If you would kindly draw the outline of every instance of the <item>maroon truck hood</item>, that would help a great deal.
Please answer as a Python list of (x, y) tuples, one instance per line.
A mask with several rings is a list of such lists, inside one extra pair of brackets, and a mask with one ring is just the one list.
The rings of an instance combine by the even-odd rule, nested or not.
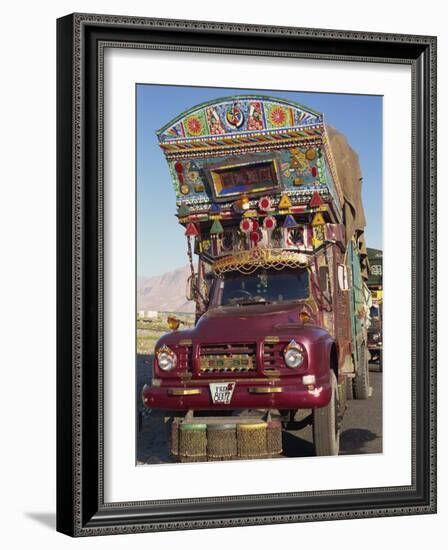
[(263, 341), (266, 336), (277, 336), (287, 338), (295, 338), (305, 344), (328, 338), (328, 332), (321, 327), (309, 324), (302, 325), (298, 317), (298, 303), (293, 303), (286, 305), (263, 304), (240, 307), (218, 307), (209, 309), (200, 319), (194, 329), (173, 332), (162, 337), (160, 343), (173, 344), (182, 339), (191, 338), (194, 343), (208, 343), (258, 341)]

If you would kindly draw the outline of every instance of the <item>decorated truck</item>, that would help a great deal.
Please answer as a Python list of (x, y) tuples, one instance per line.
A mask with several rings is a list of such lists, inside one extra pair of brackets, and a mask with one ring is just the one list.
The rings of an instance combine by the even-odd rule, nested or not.
[(377, 363), (381, 371), (382, 367), (382, 300), (374, 299), (370, 308), (370, 325), (368, 329), (368, 348), (370, 356), (370, 360)]
[(370, 325), (368, 328), (368, 347), (371, 361), (377, 363), (381, 371), (382, 369), (382, 329), (383, 307), (383, 288), (382, 273), (383, 255), (381, 250), (369, 248), (367, 249), (369, 264), (369, 276), (367, 284), (371, 293), (372, 302), (370, 309)]
[[(193, 329), (179, 330), (174, 319), (173, 331), (162, 336), (155, 346), (152, 381), (142, 389), (144, 407), (163, 410), (172, 415), (202, 416), (204, 425), (226, 412), (236, 419), (240, 411), (261, 411), (286, 421), (302, 410), (310, 410), (316, 455), (333, 455), (339, 453), (339, 436), (347, 399), (369, 397), (367, 338), (368, 309), (366, 297), (367, 259), (364, 237), (365, 222), (361, 198), (361, 175), (358, 159), (342, 134), (325, 124), (323, 115), (293, 102), (265, 96), (233, 96), (202, 104), (184, 112), (158, 131), (158, 141), (167, 161), (176, 193), (178, 222), (184, 227), (191, 274), (188, 284), (188, 298), (196, 301), (196, 323)], [(222, 423), (230, 424), (226, 414)]]

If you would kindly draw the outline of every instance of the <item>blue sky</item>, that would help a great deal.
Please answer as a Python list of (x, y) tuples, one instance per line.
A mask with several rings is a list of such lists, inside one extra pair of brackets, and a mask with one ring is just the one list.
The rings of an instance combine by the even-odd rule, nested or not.
[(155, 132), (180, 113), (200, 103), (226, 96), (247, 93), (264, 94), (294, 101), (324, 114), (327, 122), (342, 132), (359, 155), (363, 177), (363, 202), (367, 220), (366, 235), (367, 247), (382, 249), (382, 97), (378, 96), (244, 89), (192, 87), (138, 84), (136, 89), (137, 111), (137, 274), (143, 276), (152, 276), (170, 271), (187, 264), (186, 245), (183, 228), (177, 223), (174, 191), (166, 162), (157, 140)]

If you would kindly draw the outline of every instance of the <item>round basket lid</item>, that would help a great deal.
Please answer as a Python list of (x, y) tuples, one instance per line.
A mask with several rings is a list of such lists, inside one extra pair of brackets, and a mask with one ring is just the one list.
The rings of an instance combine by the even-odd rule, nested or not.
[(205, 430), (207, 429), (207, 425), (202, 423), (196, 423), (198, 424), (192, 423), (183, 423), (180, 425), (180, 429), (183, 430)]
[(264, 422), (254, 422), (250, 423), (238, 424), (238, 429), (243, 431), (248, 430), (253, 430), (266, 429), (268, 423)]
[(216, 431), (231, 430), (235, 430), (236, 428), (236, 424), (209, 424), (208, 426), (208, 430), (211, 431)]

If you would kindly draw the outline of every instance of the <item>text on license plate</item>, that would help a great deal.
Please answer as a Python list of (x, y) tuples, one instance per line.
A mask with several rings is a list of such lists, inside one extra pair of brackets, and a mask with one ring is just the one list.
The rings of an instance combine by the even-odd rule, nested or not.
[(214, 404), (230, 404), (231, 400), (235, 388), (236, 382), (226, 382), (224, 383), (211, 383), (209, 384), (212, 400)]

